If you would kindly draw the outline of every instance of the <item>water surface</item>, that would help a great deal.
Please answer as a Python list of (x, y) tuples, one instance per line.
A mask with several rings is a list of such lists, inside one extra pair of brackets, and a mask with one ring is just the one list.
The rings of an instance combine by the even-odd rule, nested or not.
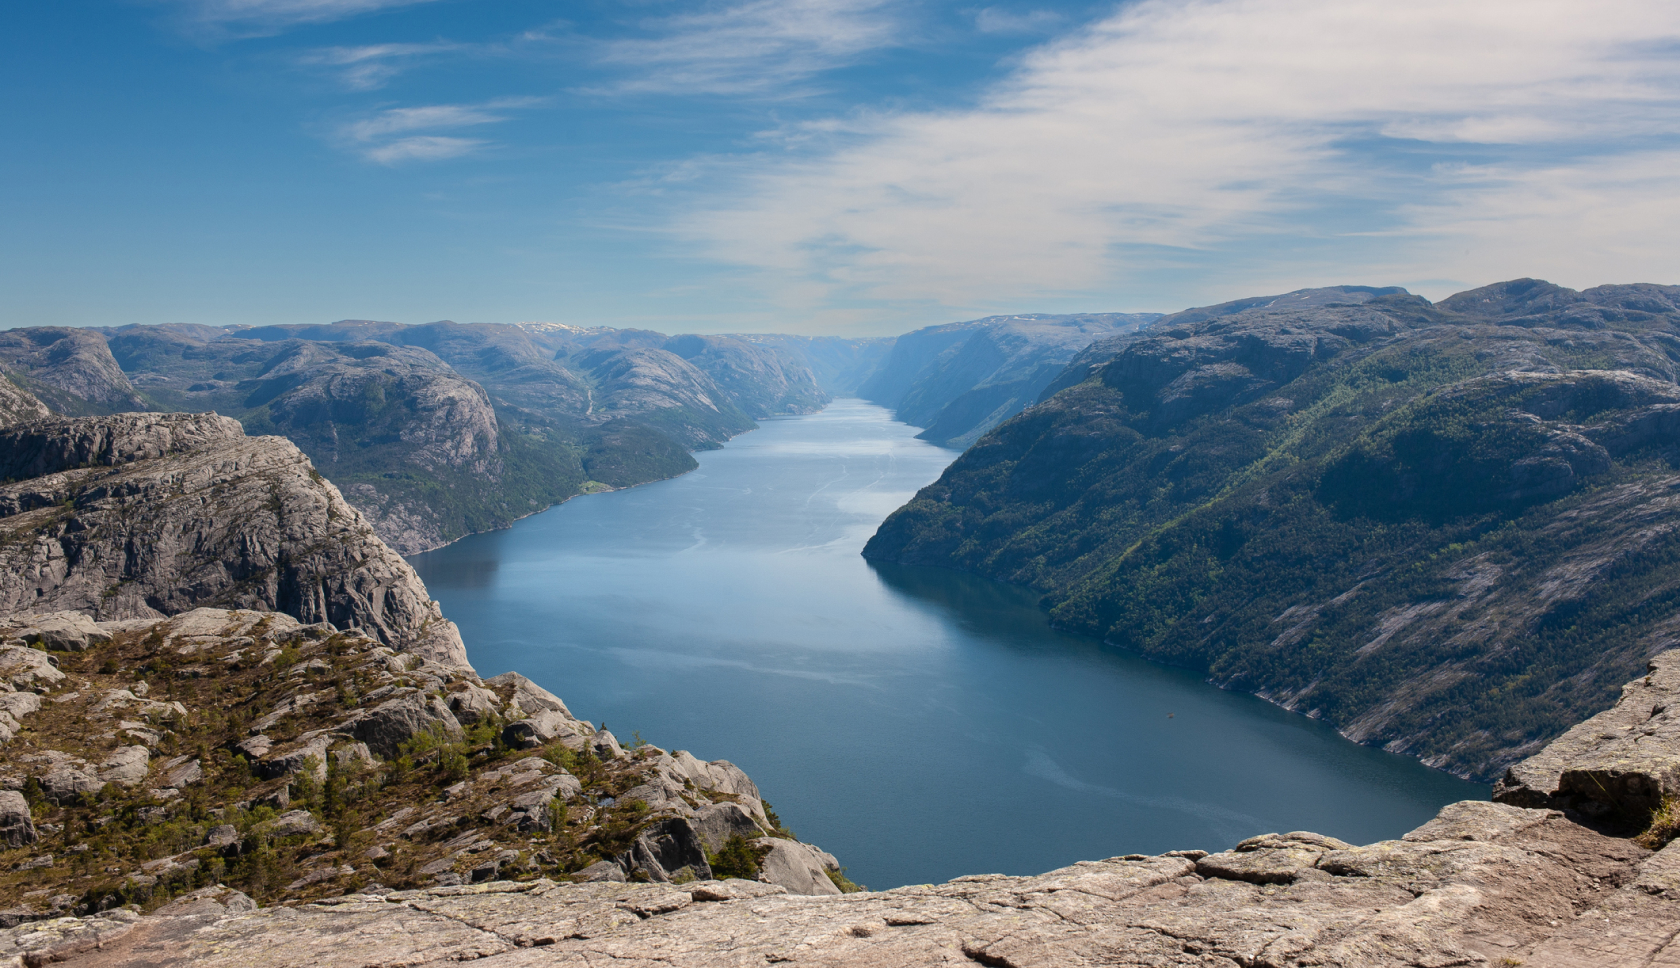
[(1399, 836), (1452, 800), (1487, 797), (1488, 789), (1346, 741), (1321, 724), (1049, 626), (1030, 592), (951, 571), (869, 564), (858, 552), (882, 519), (940, 473), (956, 453), (927, 445), (880, 407), (846, 399), (813, 416), (773, 420), (699, 459), (700, 469), (675, 480), (575, 500), (503, 529), (411, 559), (447, 615), (458, 623), (481, 675), (517, 669), (563, 697), (576, 715), (669, 749), (733, 760), (750, 774), (790, 828), (841, 858), (853, 879), (877, 889), (987, 872), (1033, 874), (1083, 859), (1184, 848), (1221, 849), (1258, 832), (1310, 829), (1360, 843)]

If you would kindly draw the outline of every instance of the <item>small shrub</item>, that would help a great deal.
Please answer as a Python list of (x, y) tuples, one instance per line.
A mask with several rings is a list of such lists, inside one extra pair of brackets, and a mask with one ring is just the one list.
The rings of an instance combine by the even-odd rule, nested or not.
[(1653, 813), (1645, 831), (1638, 835), (1634, 840), (1640, 845), (1656, 851), (1680, 836), (1680, 798), (1665, 796), (1657, 809)]
[(769, 848), (753, 845), (739, 834), (729, 838), (717, 853), (708, 855), (708, 861), (712, 869), (714, 877), (718, 879), (733, 878), (756, 880), (760, 874), (762, 858), (769, 852)]
[(827, 876), (842, 893), (854, 893), (866, 891), (867, 887), (854, 883), (844, 875), (847, 868), (842, 868), (838, 870), (825, 870)]

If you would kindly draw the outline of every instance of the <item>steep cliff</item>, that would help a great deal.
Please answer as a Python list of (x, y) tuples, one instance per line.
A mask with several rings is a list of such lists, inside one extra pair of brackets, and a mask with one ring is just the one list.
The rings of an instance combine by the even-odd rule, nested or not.
[(813, 413), (821, 409), (831, 399), (818, 386), (809, 366), (792, 353), (737, 337), (682, 335), (667, 341), (662, 348), (681, 357), (702, 371), (750, 417), (754, 419), (778, 415)]
[(109, 620), (172, 615), (206, 605), (280, 611), (306, 622), (360, 628), (389, 646), (460, 666), (466, 661), (459, 633), (441, 614), (409, 564), (376, 537), (366, 521), (288, 440), (277, 437), (246, 437), (236, 420), (211, 414), (122, 414), (104, 417), (38, 419), (0, 429), (0, 529), (0, 614), (71, 609)]
[(1157, 318), (1157, 314), (1119, 314), (999, 316), (926, 328), (898, 337), (877, 370), (859, 387), (859, 396), (895, 410), (900, 420), (926, 428), (921, 437), (949, 447), (966, 447), (985, 432), (1030, 405), (1078, 352), (1097, 339), (1133, 330)]
[(1075, 363), (1075, 383), (990, 433), (881, 527), (864, 552), (872, 558), (961, 568), (1040, 589), (1055, 621), (1333, 723), (1348, 736), (1469, 776), (1491, 779), (1575, 722), (1612, 702), (1618, 684), (1679, 639), (1680, 581), (1675, 572), (1680, 454), (1675, 349), (1680, 346), (1680, 288), (1609, 286), (1581, 293), (1521, 280), (1458, 296), (1435, 307), (1415, 297), (1361, 290), (1296, 293), (1284, 309), (1270, 296), (1255, 306), (1188, 311), (1112, 347), (1109, 359)]

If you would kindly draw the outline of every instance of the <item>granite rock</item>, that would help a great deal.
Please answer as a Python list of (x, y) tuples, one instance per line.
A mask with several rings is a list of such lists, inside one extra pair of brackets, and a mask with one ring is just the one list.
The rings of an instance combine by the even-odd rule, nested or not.
[(0, 430), (0, 478), (17, 478), (0, 489), (0, 612), (74, 610), (97, 620), (153, 618), (210, 606), (284, 611), (301, 621), (365, 629), (385, 644), (461, 668), (467, 664), (459, 633), (429, 597), (411, 566), (376, 537), (365, 520), (289, 441), (276, 437), (246, 437), (236, 421), (211, 414), (123, 414), (106, 417), (39, 420)]

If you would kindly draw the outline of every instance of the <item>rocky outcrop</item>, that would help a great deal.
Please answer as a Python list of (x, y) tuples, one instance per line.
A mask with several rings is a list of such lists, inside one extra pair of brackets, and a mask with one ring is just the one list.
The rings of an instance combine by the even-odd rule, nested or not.
[[(1446, 805), (1434, 819), (1397, 840), (1359, 846), (1309, 832), (1263, 834), (1216, 853), (1194, 850), (1086, 861), (1036, 876), (975, 875), (881, 892), (793, 894), (780, 884), (706, 877), (684, 826), (671, 821), (647, 828), (632, 850), (652, 857), (641, 870), (681, 862), (699, 878), (685, 883), (627, 883), (619, 866), (603, 864), (579, 873), (577, 883), (542, 877), (405, 890), (366, 889), (291, 907), (246, 910), (242, 895), (217, 887), (186, 896), (145, 919), (123, 912), (42, 920), (0, 932), (0, 951), (36, 964), (58, 961), (74, 966), (246, 965), (253, 951), (271, 966), (441, 965), (471, 958), (493, 966), (671, 965), (698, 968), (786, 963), (834, 966), (921, 965), (1247, 965), (1280, 968), (1403, 968), (1496, 965), (1560, 968), (1670, 964), (1680, 952), (1680, 842), (1657, 851), (1583, 824), (1578, 799), (1565, 810), (1475, 800)], [(1512, 775), (1536, 777), (1592, 772), (1605, 762), (1624, 762), (1630, 724), (1645, 721), (1675, 698), (1677, 667), (1664, 658), (1646, 681), (1631, 684), (1618, 712), (1556, 743)], [(1642, 761), (1680, 760), (1680, 743), (1661, 729), (1641, 734)], [(782, 841), (769, 846), (781, 860), (810, 855), (819, 875), (830, 859), (803, 845)]]
[(276, 437), (246, 437), (236, 421), (210, 414), (129, 414), (112, 416), (37, 421), (0, 430), (0, 475), (17, 479), (0, 489), (0, 614), (76, 610), (100, 620), (158, 617), (209, 605), (281, 611), (307, 623), (322, 622), (363, 629), (387, 645), (460, 666), (467, 662), (458, 631), (441, 614), (410, 566), (377, 538), (365, 520), (289, 441)]
[[(88, 851), (92, 829), (108, 880), (89, 887), (80, 862), (33, 877), (76, 889), (73, 907), (86, 913), (121, 902), (158, 903), (199, 886), (210, 868), (262, 901), (324, 897), (376, 881), (410, 887), (520, 877), (672, 883), (710, 879), (710, 858), (737, 837), (759, 845), (745, 855), (763, 880), (797, 893), (834, 893), (837, 860), (772, 828), (755, 785), (735, 765), (644, 745), (623, 749), (611, 735), (573, 717), (559, 698), (517, 673), (482, 681), (469, 667), (393, 651), (358, 628), (342, 629), (273, 612), (202, 608), (171, 617), (79, 622), (83, 635), (50, 654), (11, 636), (39, 626), (40, 616), (0, 618), (0, 640), (7, 649), (39, 657), (50, 678), (21, 673), (0, 686), (0, 793), (0, 840), (32, 857)], [(16, 885), (0, 881), (1, 905)], [(158, 826), (172, 830), (158, 847)]]
[(51, 411), (33, 395), (22, 389), (5, 377), (3, 370), (0, 370), (0, 428), (48, 416)]
[[(669, 885), (535, 881), (343, 897), (297, 908), (265, 910), (236, 916), (154, 917), (71, 965), (246, 965), (244, 952), (261, 951), (266, 965), (444, 964), (468, 958), (494, 965), (752, 965), (782, 963), (832, 965), (1168, 965), (1383, 966), (1521, 964), (1536, 966), (1638, 964), (1669, 954), (1680, 905), (1614, 883), (1634, 877), (1647, 853), (1540, 811), (1510, 810), (1522, 816), (1437, 822), (1438, 839), (1392, 841), (1365, 848), (1302, 850), (1276, 861), (1266, 884), (1224, 876), (1194, 853), (1085, 862), (1035, 877), (983, 875), (880, 893), (811, 897), (767, 893), (761, 885), (731, 880)], [(64, 929), (49, 924), (6, 932), (13, 949), (47, 944)]]
[(1647, 675), (1628, 683), (1616, 705), (1569, 729), (1538, 754), (1511, 767), (1495, 786), (1494, 799), (1524, 807), (1566, 809), (1625, 829), (1643, 825), (1667, 799), (1680, 797), (1680, 649), (1660, 654), (1649, 663)]

